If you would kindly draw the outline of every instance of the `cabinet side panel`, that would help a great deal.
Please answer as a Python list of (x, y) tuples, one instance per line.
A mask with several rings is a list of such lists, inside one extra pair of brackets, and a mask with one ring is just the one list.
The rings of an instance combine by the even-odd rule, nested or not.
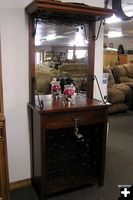
[(33, 157), (33, 183), (35, 186), (35, 187), (40, 194), (41, 186), (41, 135), (40, 126), (41, 128), (40, 123), (40, 115), (38, 113), (34, 112), (33, 113), (33, 147), (32, 151), (33, 149), (32, 155), (33, 153), (32, 159)]

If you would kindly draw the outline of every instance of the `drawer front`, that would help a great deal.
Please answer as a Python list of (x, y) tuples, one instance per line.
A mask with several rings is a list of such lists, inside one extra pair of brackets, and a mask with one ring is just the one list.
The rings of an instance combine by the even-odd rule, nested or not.
[(94, 124), (101, 123), (105, 122), (105, 111), (103, 110), (97, 110), (93, 111), (92, 110), (88, 111), (72, 112), (59, 113), (56, 113), (48, 114), (46, 118), (46, 128), (48, 129), (50, 129), (63, 128), (76, 126), (75, 125), (77, 119), (77, 123), (78, 127), (80, 125)]

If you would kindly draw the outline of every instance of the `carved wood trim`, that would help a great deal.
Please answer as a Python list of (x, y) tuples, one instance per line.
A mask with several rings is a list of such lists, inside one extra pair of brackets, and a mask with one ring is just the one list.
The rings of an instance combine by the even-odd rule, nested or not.
[[(56, 13), (54, 12), (69, 13), (67, 14), (74, 13), (76, 19), (76, 15), (79, 15), (79, 12), (82, 16), (87, 17), (92, 16), (96, 18), (97, 17), (101, 16), (104, 17), (108, 17), (112, 15), (112, 10), (110, 9), (101, 8), (97, 7), (90, 6), (80, 3), (73, 3), (67, 2), (69, 3), (59, 1), (41, 0), (34, 0), (30, 5), (26, 7), (26, 12), (27, 10), (28, 14), (32, 14), (39, 10), (48, 11), (53, 12), (50, 14)], [(68, 17), (71, 18), (71, 16)]]

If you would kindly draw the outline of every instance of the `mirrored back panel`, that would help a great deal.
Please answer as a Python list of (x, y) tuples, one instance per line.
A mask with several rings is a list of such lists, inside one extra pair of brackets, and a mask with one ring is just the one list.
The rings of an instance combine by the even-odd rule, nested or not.
[[(89, 30), (88, 24), (83, 23), (83, 24), (66, 23), (62, 23), (58, 21), (41, 21), (41, 20), (36, 23), (35, 46), (35, 68), (36, 88), (39, 94), (46, 94), (51, 92), (50, 88), (50, 84), (53, 78), (62, 79), (66, 78), (71, 79), (74, 83), (77, 89), (80, 90), (82, 82), (86, 73), (88, 61), (88, 42), (89, 44), (88, 37), (88, 28)], [(85, 91), (85, 86), (84, 89)]]

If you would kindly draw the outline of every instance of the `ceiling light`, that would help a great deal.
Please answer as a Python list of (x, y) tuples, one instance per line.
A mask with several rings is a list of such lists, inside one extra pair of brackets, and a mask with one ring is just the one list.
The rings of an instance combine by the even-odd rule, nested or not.
[(48, 41), (56, 39), (56, 35), (54, 34), (49, 34), (48, 36), (47, 34), (46, 40), (48, 40)]
[(82, 29), (79, 29), (78, 32), (75, 33), (75, 37), (74, 40), (73, 40), (68, 44), (71, 46), (87, 46), (87, 42), (88, 43), (86, 39), (84, 37), (84, 33)]
[(106, 50), (111, 51), (117, 52), (118, 50), (119, 49), (108, 47), (107, 46)]
[(110, 17), (105, 19), (105, 21), (107, 24), (116, 23), (120, 22), (122, 20), (119, 18), (114, 14)]
[(40, 35), (36, 34), (35, 37), (35, 46), (39, 46), (41, 44), (40, 41)]
[(109, 31), (108, 33), (108, 37), (111, 38), (118, 37), (122, 37), (123, 35), (121, 31)]
[(47, 35), (47, 36), (40, 39), (40, 41), (52, 41), (53, 40), (65, 38), (66, 36), (59, 35), (51, 34), (49, 35)]

